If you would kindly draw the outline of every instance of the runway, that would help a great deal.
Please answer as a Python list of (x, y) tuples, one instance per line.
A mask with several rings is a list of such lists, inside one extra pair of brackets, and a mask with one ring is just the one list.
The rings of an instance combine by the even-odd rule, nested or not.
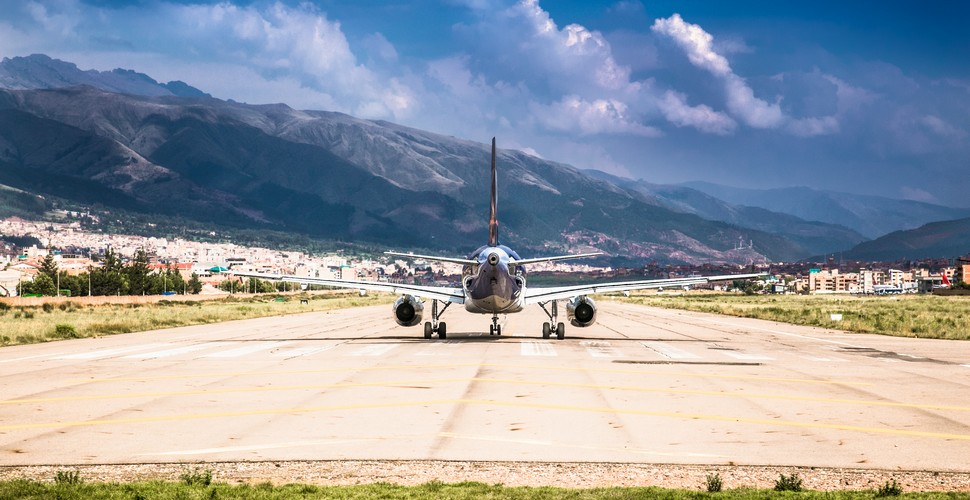
[(231, 461), (346, 460), (436, 460), (774, 465), (970, 472), (970, 343), (865, 335), (601, 301), (597, 325), (584, 329), (568, 327), (563, 341), (541, 339), (542, 312), (536, 307), (504, 319), (501, 338), (487, 335), (489, 318), (454, 310), (447, 312), (448, 340), (424, 340), (421, 329), (395, 326), (387, 305), (0, 349), (0, 465), (63, 465)]

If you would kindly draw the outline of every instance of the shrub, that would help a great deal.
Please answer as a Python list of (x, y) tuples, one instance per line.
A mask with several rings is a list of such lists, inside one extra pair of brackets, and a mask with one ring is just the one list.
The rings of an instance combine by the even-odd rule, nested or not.
[(57, 471), (54, 479), (56, 484), (61, 485), (77, 485), (83, 482), (80, 476), (80, 472), (76, 470), (72, 471)]
[(43, 311), (46, 313), (51, 313), (54, 309), (54, 308), (53, 304), (48, 303), (44, 303), (42, 306)]
[(70, 324), (57, 324), (54, 331), (53, 336), (59, 338), (80, 338), (74, 326)]
[(714, 493), (722, 491), (723, 484), (721, 478), (719, 474), (715, 473), (716, 474), (708, 474), (706, 478), (706, 490), (709, 492)]
[(199, 486), (208, 487), (212, 481), (212, 474), (211, 470), (200, 471), (196, 469), (187, 470), (180, 475), (180, 480), (185, 484), (189, 486)]
[(776, 480), (774, 488), (775, 491), (790, 491), (797, 492), (802, 491), (802, 481), (797, 474), (793, 473), (788, 477), (781, 473), (778, 480)]
[(890, 480), (892, 481), (888, 481), (882, 486), (878, 489), (875, 496), (879, 497), (898, 496), (902, 494), (902, 490), (901, 486), (897, 483), (895, 479)]

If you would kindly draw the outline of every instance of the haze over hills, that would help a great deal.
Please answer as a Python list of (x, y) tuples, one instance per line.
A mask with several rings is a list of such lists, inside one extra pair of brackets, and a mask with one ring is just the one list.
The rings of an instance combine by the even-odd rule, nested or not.
[(593, 177), (603, 179), (643, 195), (648, 202), (652, 202), (674, 211), (694, 214), (706, 219), (725, 222), (739, 226), (781, 235), (799, 244), (803, 249), (825, 253), (832, 249), (860, 243), (867, 239), (856, 231), (837, 224), (809, 221), (790, 215), (752, 206), (731, 204), (698, 190), (683, 186), (659, 185), (640, 180), (635, 181), (588, 169), (587, 174)]
[(937, 205), (908, 200), (899, 200), (881, 197), (817, 190), (806, 187), (797, 187), (773, 189), (753, 189), (732, 187), (703, 182), (692, 182), (681, 184), (730, 203), (759, 207), (776, 212), (793, 215), (802, 219), (843, 225), (853, 229), (868, 238), (877, 238), (891, 232), (916, 228), (930, 222), (956, 219), (970, 216), (970, 210)]
[(862, 243), (843, 253), (843, 258), (870, 261), (889, 261), (905, 259), (950, 258), (970, 253), (970, 218), (933, 222), (915, 229), (894, 232), (873, 240)]
[[(416, 247), (469, 251), (485, 240), (488, 196), (488, 147), (482, 143), (462, 140), (384, 122), (358, 119), (341, 113), (295, 110), (285, 105), (249, 105), (212, 98), (186, 85), (159, 84), (149, 77), (128, 71), (83, 72), (73, 65), (41, 56), (3, 60), (0, 86), (19, 87), (0, 92), (0, 183), (31, 192), (165, 216), (177, 215), (213, 224), (280, 229), (329, 239), (372, 242), (396, 248)], [(791, 260), (852, 247), (864, 238), (843, 226), (810, 222), (756, 208), (727, 203), (692, 189), (652, 185), (596, 175), (516, 151), (498, 151), (502, 240), (527, 255), (597, 248), (628, 262), (751, 262)], [(85, 78), (84, 86), (63, 87)], [(189, 97), (174, 95), (187, 87)], [(739, 241), (753, 245), (736, 250)]]

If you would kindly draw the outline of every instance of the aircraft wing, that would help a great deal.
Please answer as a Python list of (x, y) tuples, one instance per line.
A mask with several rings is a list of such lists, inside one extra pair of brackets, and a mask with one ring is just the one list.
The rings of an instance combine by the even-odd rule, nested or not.
[(599, 293), (619, 292), (653, 288), (674, 287), (703, 284), (714, 281), (718, 281), (753, 278), (767, 276), (763, 273), (709, 276), (678, 278), (646, 280), (622, 282), (576, 285), (557, 287), (525, 288), (525, 300), (527, 304), (532, 304), (554, 300), (568, 299), (578, 296)]
[(465, 297), (462, 288), (443, 287), (368, 281), (318, 278), (311, 277), (273, 274), (234, 272), (235, 276), (282, 281), (302, 284), (317, 285), (339, 288), (388, 292), (398, 294), (408, 294), (427, 299), (438, 300), (463, 304)]

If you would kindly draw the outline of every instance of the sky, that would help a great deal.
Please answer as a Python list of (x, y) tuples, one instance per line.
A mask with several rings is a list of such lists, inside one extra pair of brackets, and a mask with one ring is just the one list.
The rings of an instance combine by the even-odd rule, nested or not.
[(380, 119), (484, 143), (496, 135), (499, 147), (520, 150), (543, 158), (659, 184), (701, 180), (734, 186), (762, 188), (798, 186), (970, 207), (970, 2), (911, 1), (847, 2), (584, 0), (351, 0), (277, 1), (248, 0), (0, 0), (0, 57), (41, 53), (77, 64), (82, 69), (132, 69), (164, 82), (179, 79), (217, 97), (255, 104), (283, 102), (295, 108), (337, 111), (368, 119)]

